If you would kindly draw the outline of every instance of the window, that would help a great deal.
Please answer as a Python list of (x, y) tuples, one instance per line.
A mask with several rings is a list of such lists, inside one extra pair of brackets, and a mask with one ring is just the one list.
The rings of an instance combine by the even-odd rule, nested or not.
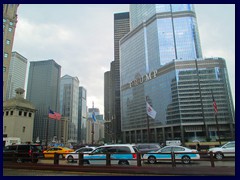
[(13, 24), (13, 22), (10, 21), (9, 24), (11, 27)]
[(32, 113), (28, 113), (30, 114), (27, 116), (31, 117)]
[(22, 116), (22, 111), (19, 111), (19, 116)]
[(10, 115), (9, 114), (9, 111), (6, 111), (6, 116)]
[(6, 67), (3, 67), (3, 72), (6, 72)]
[(11, 110), (10, 115), (13, 115), (13, 111), (12, 112)]
[(10, 40), (7, 39), (6, 42), (7, 46), (8, 45), (10, 44)]
[(8, 53), (4, 53), (4, 57), (7, 58), (8, 57)]
[(10, 32), (12, 32), (12, 28), (10, 26), (8, 30)]
[(4, 24), (6, 21), (6, 19), (3, 19)]
[(24, 112), (24, 116), (26, 117), (27, 116), (27, 112)]
[(24, 133), (26, 128), (24, 125), (22, 131)]

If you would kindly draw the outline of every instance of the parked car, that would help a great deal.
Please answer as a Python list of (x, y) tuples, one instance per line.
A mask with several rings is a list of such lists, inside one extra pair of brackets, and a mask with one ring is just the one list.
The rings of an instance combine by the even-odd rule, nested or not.
[(208, 152), (210, 152), (208, 153), (212, 152), (214, 153), (214, 157), (219, 160), (223, 159), (225, 157), (235, 157), (235, 141), (230, 141), (232, 142), (228, 142), (223, 145), (219, 147), (210, 148)]
[[(192, 159), (200, 159), (200, 155), (197, 153), (198, 151), (194, 149), (190, 149), (182, 146), (174, 146), (170, 145), (172, 146), (166, 146), (162, 148), (157, 151), (153, 151), (146, 154), (144, 154), (143, 159), (144, 162), (147, 162), (151, 164), (155, 164), (154, 163), (163, 161), (170, 160), (172, 159), (171, 152), (178, 153), (174, 155), (176, 160), (181, 160), (183, 164), (188, 164), (190, 163)], [(184, 154), (178, 154), (182, 152)]]
[(9, 145), (4, 147), (3, 152), (3, 160), (6, 161), (11, 161), (15, 160), (18, 162), (26, 162), (24, 161), (38, 162), (38, 159), (43, 157), (43, 146), (42, 146), (38, 144), (17, 144), (15, 145)]
[(77, 160), (78, 160), (78, 155), (79, 157), (78, 153), (91, 153), (94, 149), (95, 151), (96, 147), (83, 147), (76, 150), (77, 151), (71, 152), (72, 153), (66, 155), (65, 158), (66, 158), (68, 162), (73, 162)]
[(162, 147), (158, 144), (156, 143), (152, 143), (146, 144), (148, 143), (145, 143), (141, 144), (136, 144), (136, 146), (138, 149), (141, 154), (142, 152), (142, 155), (151, 151), (156, 151), (160, 149)]
[(136, 161), (138, 150), (136, 146), (135, 145), (127, 144), (110, 144), (112, 145), (107, 145), (101, 146), (97, 148), (89, 154), (84, 154), (84, 164), (104, 165), (106, 165), (106, 153), (110, 153), (111, 163), (113, 165), (137, 165), (137, 161)]
[(54, 155), (55, 153), (59, 154), (59, 159), (65, 158), (66, 155), (71, 152), (74, 152), (74, 150), (67, 147), (53, 147), (51, 148), (50, 148), (44, 151), (43, 154), (44, 154), (44, 158), (54, 158)]

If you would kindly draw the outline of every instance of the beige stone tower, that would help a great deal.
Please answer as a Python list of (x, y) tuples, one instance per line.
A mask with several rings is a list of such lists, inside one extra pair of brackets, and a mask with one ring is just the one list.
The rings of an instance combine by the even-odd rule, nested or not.
[(17, 9), (19, 5), (20, 4), (3, 4), (3, 101), (7, 100), (6, 99), (7, 84), (9, 69), (11, 58), (12, 49), (13, 45), (15, 31), (17, 20)]

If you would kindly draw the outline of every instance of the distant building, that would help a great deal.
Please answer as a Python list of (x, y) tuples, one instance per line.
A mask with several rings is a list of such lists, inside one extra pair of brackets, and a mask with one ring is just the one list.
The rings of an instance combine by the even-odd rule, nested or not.
[[(44, 60), (42, 61), (34, 61), (30, 62), (29, 74), (28, 81), (27, 90), (27, 94), (26, 99), (33, 103), (36, 107), (37, 111), (35, 115), (34, 124), (33, 139), (36, 139), (38, 137), (41, 142), (46, 142), (50, 143), (55, 136), (55, 139), (60, 140), (62, 135), (60, 133), (60, 121), (48, 118), (49, 108), (55, 112), (59, 112), (60, 108), (59, 107), (60, 80), (61, 72), (61, 66), (57, 64), (54, 60)], [(47, 124), (49, 125), (47, 129)], [(48, 129), (48, 134), (47, 132)]]
[(63, 117), (68, 117), (69, 122), (68, 123), (68, 141), (71, 143), (77, 143), (78, 129), (78, 115), (79, 95), (79, 81), (77, 77), (72, 77), (68, 75), (63, 75), (65, 76), (61, 77), (60, 88), (60, 113), (61, 113)]
[(17, 21), (17, 11), (19, 4), (3, 4), (3, 101), (5, 101), (7, 96), (7, 83), (9, 75), (9, 70), (11, 59), (12, 50), (15, 32)]
[[(104, 135), (105, 137), (104, 128), (104, 124), (103, 115), (101, 115), (99, 109), (97, 108), (89, 108), (88, 111), (87, 125), (87, 129), (86, 134), (87, 134), (86, 143), (89, 144), (100, 144), (104, 143)], [(92, 119), (92, 114), (94, 111), (96, 120), (95, 122), (93, 118)]]
[(79, 87), (79, 97), (78, 114), (78, 139), (77, 137), (78, 143), (80, 143), (85, 144), (86, 143), (87, 133), (86, 135), (87, 123), (87, 90), (83, 87)]
[(27, 59), (17, 52), (12, 52), (12, 55), (10, 64), (8, 81), (7, 86), (7, 99), (11, 99), (11, 98), (15, 97), (16, 93), (15, 94), (15, 89), (20, 88), (24, 89), (25, 85), (26, 76), (27, 68)]
[(36, 109), (34, 105), (30, 102), (25, 99), (24, 98), (24, 91), (22, 88), (18, 88), (17, 90), (16, 88), (16, 97), (12, 98), (3, 102), (3, 133), (4, 137), (18, 137), (20, 138), (22, 143), (30, 142), (34, 142), (33, 139), (33, 130), (34, 120)]
[(114, 16), (114, 60), (111, 64), (111, 68), (109, 73), (105, 74), (104, 79), (104, 95), (109, 99), (104, 101), (104, 109), (106, 109), (104, 113), (104, 118), (113, 124), (107, 128), (112, 128), (113, 136), (114, 142), (121, 142), (122, 140), (121, 125), (121, 116), (120, 95), (120, 57), (119, 44), (119, 40), (123, 37), (130, 31), (129, 16), (129, 12), (123, 12), (121, 13), (115, 13)]

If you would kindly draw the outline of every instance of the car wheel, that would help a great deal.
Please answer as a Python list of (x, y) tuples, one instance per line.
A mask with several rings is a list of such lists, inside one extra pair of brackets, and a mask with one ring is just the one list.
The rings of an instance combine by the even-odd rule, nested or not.
[(122, 161), (120, 161), (119, 160), (118, 165), (129, 165), (129, 162), (126, 160)]
[(71, 155), (67, 157), (67, 161), (71, 163), (75, 161), (74, 160), (73, 155), (72, 157)]
[(223, 154), (220, 152), (216, 152), (215, 157), (216, 159), (221, 160), (223, 159)]
[(149, 156), (148, 158), (148, 162), (151, 164), (155, 164), (156, 162), (156, 157), (152, 156)]
[(189, 160), (191, 160), (190, 157), (185, 155), (185, 156), (182, 157), (182, 163), (185, 164), (190, 164), (191, 161)]

